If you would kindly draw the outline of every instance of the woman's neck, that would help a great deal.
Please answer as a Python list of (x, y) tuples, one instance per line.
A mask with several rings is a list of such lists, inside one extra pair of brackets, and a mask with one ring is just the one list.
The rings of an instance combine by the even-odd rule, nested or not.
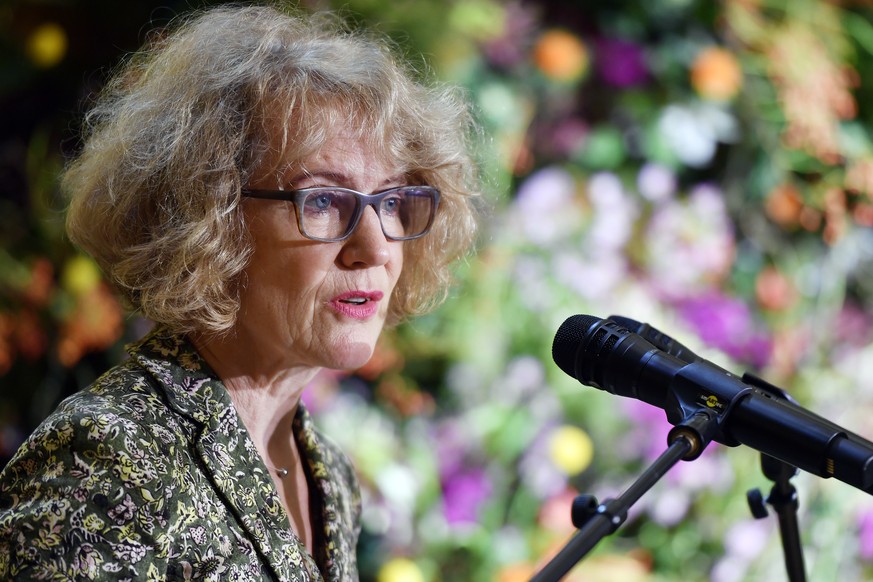
[[(305, 387), (318, 372), (317, 368), (299, 366), (293, 367), (286, 361), (266, 358), (253, 342), (231, 334), (220, 336), (192, 336), (191, 340), (201, 355), (224, 383), (236, 408), (255, 444), (265, 457), (269, 457), (277, 445), (276, 438), (288, 442), (284, 437), (290, 435), (290, 425)], [(275, 453), (282, 453), (278, 448)]]
[(202, 356), (226, 385), (232, 402), (272, 478), (295, 532), (311, 553), (313, 549), (312, 529), (309, 511), (309, 490), (302, 458), (293, 434), (292, 424), (305, 386), (319, 370), (310, 368), (282, 369), (278, 366), (268, 366), (253, 353), (249, 346), (242, 346), (231, 338), (205, 338), (191, 337), (192, 341)]

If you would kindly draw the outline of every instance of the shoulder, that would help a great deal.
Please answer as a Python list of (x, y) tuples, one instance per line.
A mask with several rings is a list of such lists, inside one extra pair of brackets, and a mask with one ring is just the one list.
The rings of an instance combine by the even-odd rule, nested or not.
[[(35, 568), (32, 575), (49, 576), (72, 569), (84, 577), (109, 573), (93, 570), (99, 565), (141, 558), (155, 547), (151, 535), (166, 513), (164, 501), (168, 481), (174, 473), (173, 450), (179, 448), (180, 435), (171, 429), (172, 424), (154, 422), (166, 409), (159, 396), (143, 374), (137, 372), (135, 365), (124, 364), (113, 369), (85, 390), (66, 399), (28, 438), (0, 475), (0, 555), (7, 556), (7, 564), (0, 557), (0, 573), (11, 577), (27, 568)], [(77, 555), (67, 555), (74, 547)]]
[(11, 476), (31, 476), (36, 472), (46, 472), (53, 463), (56, 471), (70, 470), (72, 463), (86, 461), (93, 465), (112, 450), (115, 462), (120, 462), (126, 454), (137, 454), (142, 447), (159, 448), (176, 440), (182, 428), (169, 412), (160, 393), (150, 381), (150, 377), (134, 363), (128, 361), (110, 370), (84, 390), (67, 398), (41, 423), (20, 448), (1, 475), (0, 492), (8, 485)]

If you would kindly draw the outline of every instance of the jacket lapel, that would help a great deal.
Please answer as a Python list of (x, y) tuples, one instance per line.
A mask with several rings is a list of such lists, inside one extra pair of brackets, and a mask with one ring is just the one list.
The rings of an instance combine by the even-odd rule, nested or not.
[(306, 465), (312, 497), (318, 500), (318, 511), (323, 535), (319, 549), (324, 566), (325, 577), (329, 580), (358, 580), (358, 575), (355, 557), (359, 531), (360, 495), (352, 467), (334, 444), (317, 432), (305, 407), (301, 401), (294, 419), (294, 434)]
[(322, 580), (314, 561), (293, 532), (272, 480), (249, 435), (237, 413), (223, 384), (186, 339), (156, 330), (131, 349), (132, 356), (152, 374), (165, 391), (169, 407), (195, 424), (194, 446), (203, 470), (228, 509), (236, 518), (279, 580), (309, 581)]

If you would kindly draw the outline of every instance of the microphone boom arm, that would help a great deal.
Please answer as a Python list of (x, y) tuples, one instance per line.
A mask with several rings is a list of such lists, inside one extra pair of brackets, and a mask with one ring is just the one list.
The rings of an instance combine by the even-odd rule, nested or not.
[(682, 424), (686, 430), (671, 431), (669, 447), (654, 462), (622, 495), (615, 499), (610, 499), (598, 504), (592, 496), (581, 496), (576, 499), (584, 499), (588, 506), (583, 516), (578, 516), (574, 511), (574, 525), (579, 529), (564, 547), (538, 572), (531, 578), (530, 582), (557, 582), (585, 556), (589, 553), (602, 538), (613, 533), (626, 521), (629, 509), (677, 463), (684, 459), (696, 458), (709, 442), (705, 435), (712, 434), (717, 423), (715, 415), (697, 411)]

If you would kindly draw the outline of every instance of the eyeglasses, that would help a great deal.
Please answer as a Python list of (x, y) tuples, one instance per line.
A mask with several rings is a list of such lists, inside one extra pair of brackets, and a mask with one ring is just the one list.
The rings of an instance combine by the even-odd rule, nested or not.
[(240, 192), (244, 197), (290, 201), (294, 203), (300, 232), (309, 239), (325, 242), (335, 242), (344, 240), (350, 236), (359, 223), (365, 209), (370, 205), (374, 208), (380, 221), (382, 232), (388, 240), (399, 241), (415, 239), (424, 235), (431, 229), (441, 194), (436, 188), (428, 186), (401, 186), (370, 195), (339, 187), (318, 187), (284, 191), (245, 189)]

